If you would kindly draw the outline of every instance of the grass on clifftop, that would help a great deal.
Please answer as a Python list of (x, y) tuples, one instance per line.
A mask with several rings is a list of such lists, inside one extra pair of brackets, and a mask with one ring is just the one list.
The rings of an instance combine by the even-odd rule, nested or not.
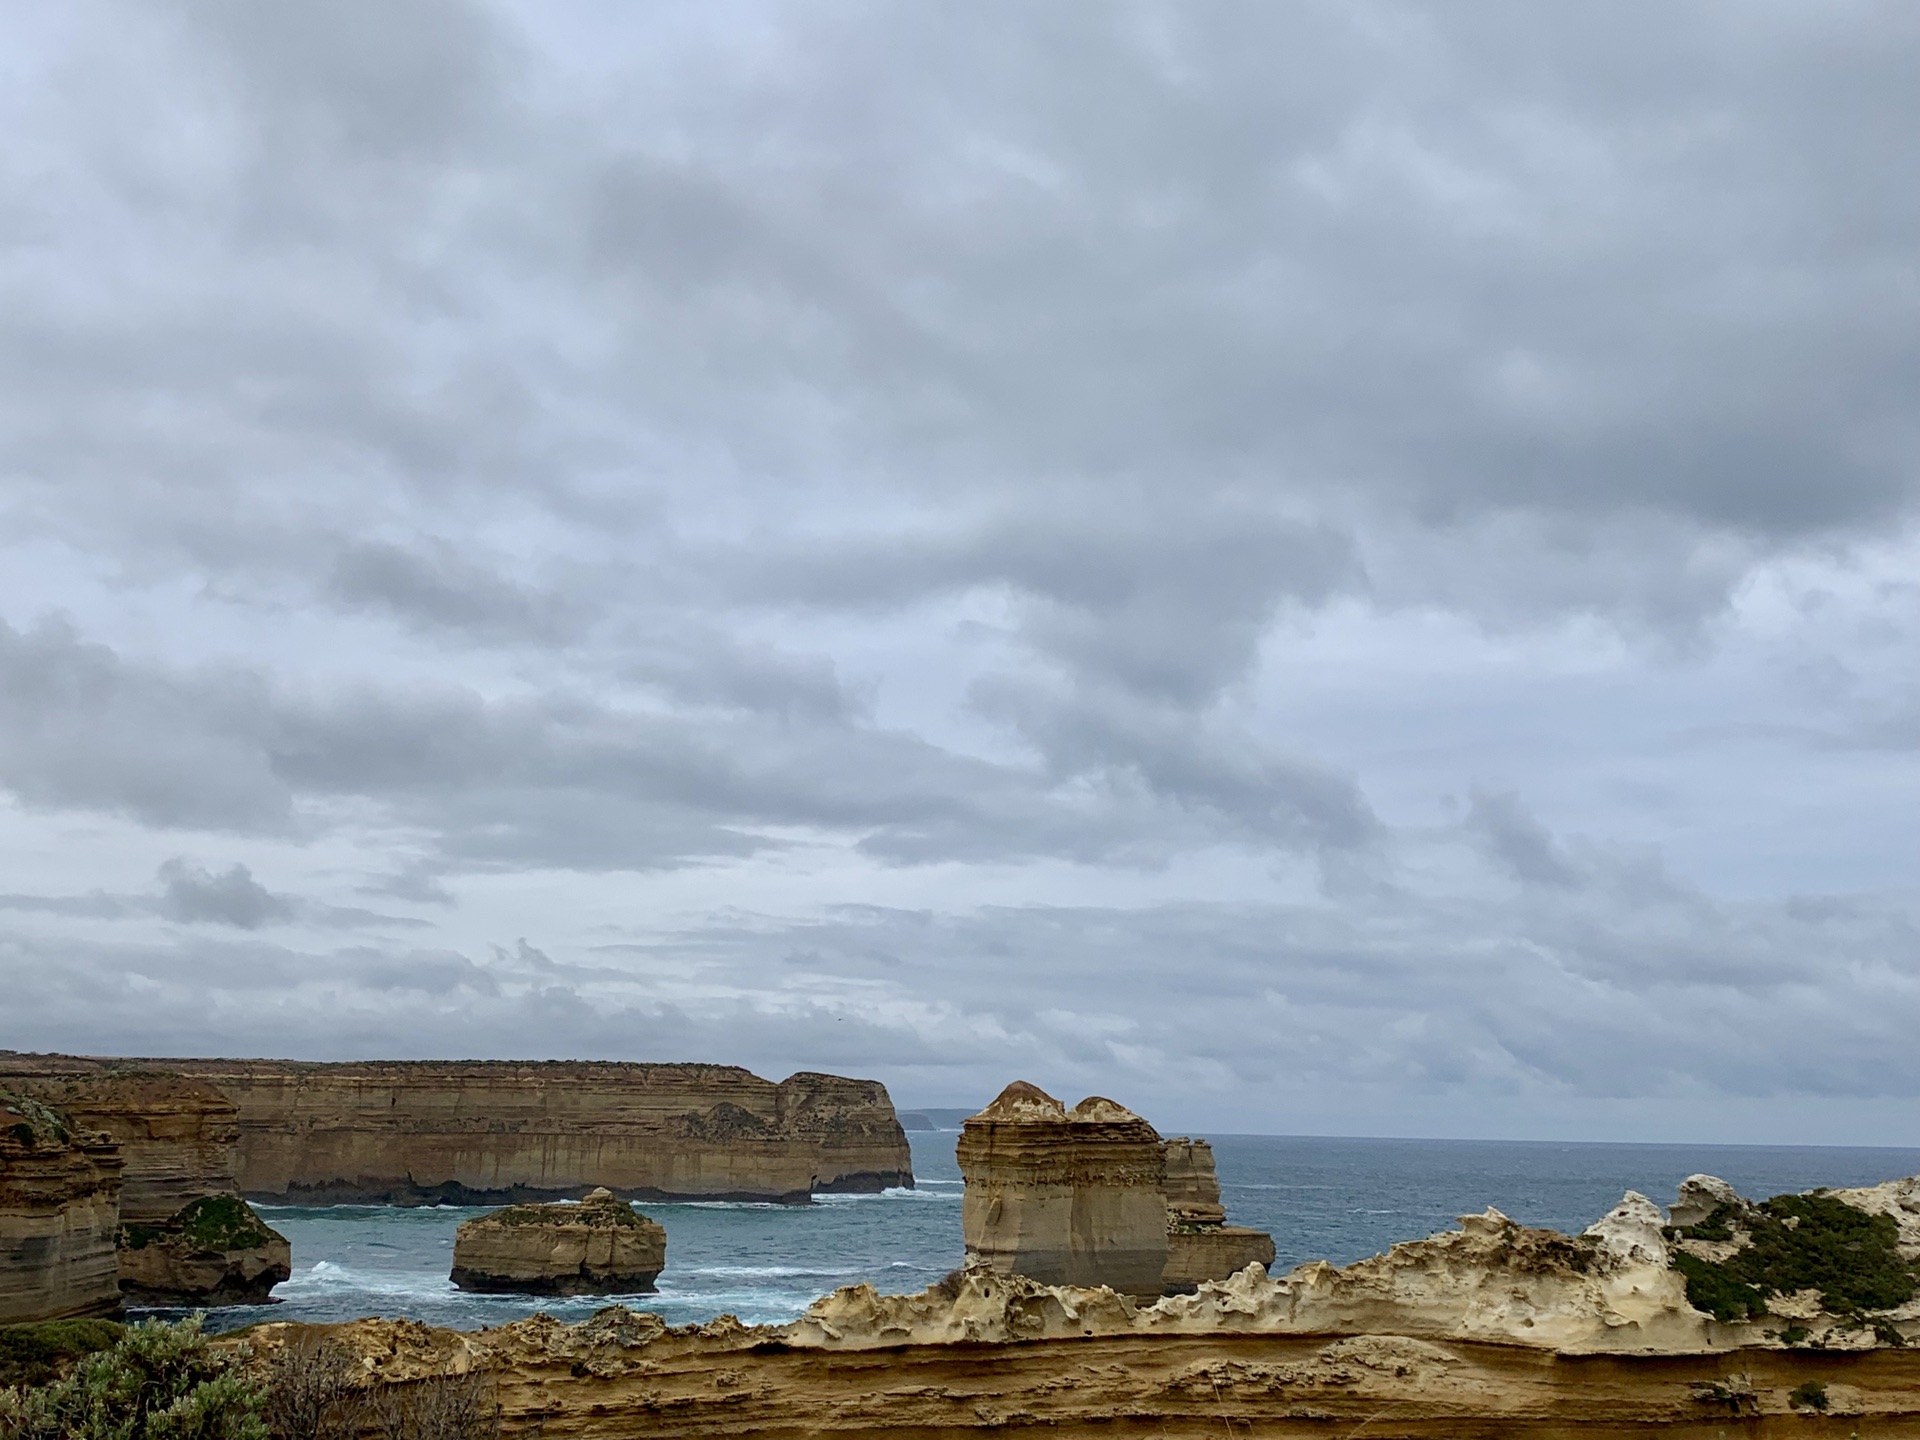
[(10, 1091), (0, 1091), (0, 1117), (8, 1134), (29, 1150), (44, 1145), (66, 1145), (71, 1137), (71, 1127), (62, 1115), (39, 1101)]
[(42, 1385), (54, 1378), (66, 1362), (113, 1347), (125, 1327), (108, 1319), (69, 1319), (0, 1327), (0, 1387)]
[(271, 1242), (276, 1236), (239, 1196), (218, 1194), (193, 1201), (163, 1225), (128, 1224), (121, 1227), (121, 1247), (138, 1250), (172, 1235), (180, 1235), (196, 1250), (227, 1252), (260, 1247)]
[(1671, 1229), (1676, 1239), (1726, 1240), (1745, 1229), (1750, 1242), (1723, 1261), (1710, 1261), (1680, 1251), (1673, 1256), (1673, 1266), (1685, 1276), (1689, 1303), (1720, 1320), (1736, 1320), (1765, 1313), (1765, 1297), (1817, 1289), (1827, 1310), (1845, 1316), (1900, 1306), (1920, 1291), (1920, 1276), (1898, 1251), (1898, 1229), (1892, 1217), (1867, 1214), (1829, 1194), (1780, 1195), (1744, 1211), (1724, 1204), (1698, 1225)]
[(569, 1205), (540, 1203), (510, 1206), (481, 1217), (482, 1222), (515, 1227), (538, 1225), (608, 1225), (625, 1228), (638, 1228), (649, 1222), (633, 1210), (630, 1203), (616, 1200), (612, 1203)]

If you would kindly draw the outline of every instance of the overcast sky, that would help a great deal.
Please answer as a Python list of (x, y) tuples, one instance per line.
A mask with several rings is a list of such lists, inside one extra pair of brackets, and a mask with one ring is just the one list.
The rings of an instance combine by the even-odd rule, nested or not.
[(880, 1077), (903, 1103), (976, 1104), (1019, 1076), (1066, 1097), (1106, 1092), (1171, 1130), (1920, 1144), (1920, 6), (1840, 0), (1612, 3), (529, 3), (75, 3), (0, 19), (0, 1046), (97, 1052), (692, 1059)]

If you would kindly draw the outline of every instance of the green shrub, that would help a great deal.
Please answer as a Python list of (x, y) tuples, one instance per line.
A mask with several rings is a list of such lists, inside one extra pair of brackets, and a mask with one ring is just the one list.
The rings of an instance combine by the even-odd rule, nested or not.
[(1870, 1215), (1831, 1196), (1818, 1194), (1782, 1195), (1762, 1203), (1751, 1231), (1752, 1243), (1727, 1261), (1734, 1273), (1771, 1293), (1788, 1294), (1807, 1288), (1820, 1290), (1825, 1307), (1837, 1313), (1890, 1309), (1911, 1300), (1919, 1287), (1912, 1266), (1899, 1255), (1897, 1226), (1890, 1216)]
[(1788, 1398), (1791, 1405), (1797, 1408), (1810, 1409), (1825, 1412), (1829, 1407), (1829, 1398), (1825, 1384), (1818, 1381), (1808, 1381), (1791, 1391)]
[(68, 1319), (0, 1327), (0, 1386), (39, 1386), (53, 1380), (68, 1361), (113, 1347), (125, 1328), (116, 1322), (99, 1319)]
[(261, 1414), (264, 1398), (258, 1386), (238, 1369), (233, 1358), (211, 1350), (196, 1318), (176, 1325), (148, 1322), (125, 1328), (111, 1348), (83, 1357), (61, 1378), (35, 1389), (0, 1391), (0, 1440), (271, 1440)]
[(1672, 1266), (1685, 1277), (1687, 1300), (1696, 1308), (1723, 1322), (1734, 1322), (1766, 1314), (1766, 1298), (1760, 1289), (1739, 1278), (1726, 1265), (1708, 1261), (1684, 1251), (1676, 1251), (1672, 1256)]
[(1721, 1262), (1708, 1261), (1683, 1251), (1674, 1252), (1673, 1264), (1686, 1278), (1689, 1303), (1723, 1321), (1764, 1314), (1766, 1297), (1817, 1289), (1827, 1310), (1843, 1315), (1894, 1308), (1912, 1299), (1920, 1287), (1914, 1268), (1898, 1251), (1898, 1228), (1891, 1217), (1866, 1213), (1825, 1193), (1779, 1195), (1735, 1217), (1729, 1207), (1719, 1207), (1705, 1222), (1669, 1232), (1682, 1239), (1730, 1239), (1732, 1220), (1748, 1233), (1749, 1243)]

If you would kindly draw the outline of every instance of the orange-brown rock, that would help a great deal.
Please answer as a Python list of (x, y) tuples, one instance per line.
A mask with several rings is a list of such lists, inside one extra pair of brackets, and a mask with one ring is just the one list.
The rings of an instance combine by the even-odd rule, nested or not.
[(1252, 1228), (1226, 1225), (1212, 1148), (1207, 1141), (1178, 1137), (1165, 1141), (1167, 1165), (1166, 1189), (1168, 1256), (1162, 1279), (1165, 1294), (1188, 1293), (1205, 1280), (1223, 1280), (1250, 1265), (1271, 1266), (1276, 1254), (1271, 1235)]
[(120, 1306), (115, 1240), (118, 1217), (121, 1165), (113, 1140), (102, 1133), (82, 1130), (31, 1096), (0, 1089), (0, 1324), (113, 1312)]
[(239, 1131), (236, 1105), (208, 1080), (148, 1068), (147, 1062), (101, 1062), (67, 1057), (0, 1055), (0, 1077), (50, 1104), (81, 1126), (112, 1137), (123, 1165), (119, 1210), (119, 1266), (122, 1297), (134, 1304), (214, 1306), (265, 1302), (273, 1286), (291, 1275), (289, 1241), (266, 1226), (237, 1193), (235, 1172)]
[(0, 1056), (0, 1079), (33, 1093), (86, 1129), (105, 1132), (117, 1142), (124, 1166), (119, 1213), (123, 1223), (157, 1223), (167, 1221), (196, 1199), (234, 1193), (238, 1116), (235, 1104), (208, 1081), (134, 1066), (106, 1065), (57, 1057)]
[(1014, 1082), (984, 1110), (964, 1122), (957, 1153), (964, 1180), (963, 1229), (968, 1256), (1000, 1273), (1023, 1275), (1048, 1284), (1109, 1287), (1132, 1296), (1159, 1296), (1168, 1253), (1164, 1144), (1149, 1123), (1110, 1100), (1091, 1096), (1069, 1111), (1058, 1100), (1026, 1082)]
[[(486, 1204), (580, 1196), (598, 1185), (638, 1199), (803, 1200), (816, 1191), (870, 1191), (912, 1183), (910, 1149), (882, 1084), (804, 1072), (776, 1085), (734, 1066), (594, 1062), (353, 1062), (336, 1064), (248, 1060), (149, 1060), (125, 1063), (208, 1081), (237, 1107), (238, 1142), (235, 1174), (242, 1194), (279, 1201)], [(47, 1062), (61, 1057), (0, 1056), (0, 1071)], [(81, 1069), (106, 1062), (66, 1060)]]
[(604, 1189), (595, 1189), (578, 1204), (536, 1204), (513, 1206), (464, 1223), (457, 1230), (451, 1278), (463, 1290), (549, 1295), (626, 1294), (651, 1292), (667, 1258), (665, 1229)]

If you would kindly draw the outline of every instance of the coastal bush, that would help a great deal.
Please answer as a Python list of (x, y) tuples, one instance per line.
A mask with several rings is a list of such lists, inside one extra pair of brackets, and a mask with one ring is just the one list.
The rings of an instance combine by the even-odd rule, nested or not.
[(197, 1318), (177, 1324), (148, 1322), (124, 1328), (110, 1347), (80, 1358), (59, 1378), (35, 1388), (0, 1391), (0, 1440), (271, 1440), (261, 1414), (265, 1399), (258, 1385), (244, 1374), (233, 1356), (218, 1353), (207, 1344)]
[(311, 1332), (295, 1335), (264, 1362), (256, 1372), (265, 1395), (264, 1414), (272, 1440), (353, 1440), (370, 1436), (377, 1440), (496, 1440), (500, 1433), (500, 1413), (491, 1379), (483, 1373), (432, 1377), (395, 1384), (371, 1376), (350, 1349)]
[(1867, 1214), (1827, 1193), (1781, 1195), (1736, 1213), (1729, 1205), (1717, 1208), (1704, 1222), (1669, 1232), (1677, 1239), (1727, 1240), (1743, 1230), (1748, 1242), (1723, 1261), (1711, 1261), (1678, 1250), (1672, 1264), (1685, 1275), (1689, 1303), (1721, 1320), (1735, 1320), (1765, 1313), (1765, 1297), (1813, 1289), (1820, 1293), (1824, 1308), (1841, 1315), (1894, 1308), (1913, 1298), (1920, 1287), (1913, 1265), (1899, 1254), (1897, 1225), (1890, 1216)]
[(360, 1433), (368, 1410), (370, 1386), (364, 1371), (350, 1351), (321, 1337), (298, 1334), (269, 1357), (258, 1373), (266, 1395), (264, 1414), (274, 1440), (351, 1440)]
[(1808, 1381), (1789, 1392), (1789, 1403), (1794, 1407), (1826, 1412), (1830, 1403), (1826, 1385), (1818, 1381)]
[(1760, 1289), (1739, 1278), (1724, 1265), (1709, 1261), (1684, 1251), (1676, 1251), (1672, 1257), (1672, 1266), (1684, 1276), (1687, 1301), (1699, 1310), (1722, 1322), (1733, 1322), (1761, 1316), (1766, 1313), (1766, 1297)]
[(141, 1249), (168, 1234), (180, 1234), (197, 1250), (228, 1251), (256, 1248), (270, 1243), (274, 1234), (238, 1195), (215, 1195), (193, 1200), (162, 1225), (128, 1224), (121, 1226), (120, 1245), (128, 1249)]
[(0, 1387), (44, 1385), (55, 1378), (66, 1365), (77, 1358), (113, 1347), (125, 1328), (114, 1321), (82, 1318), (0, 1327)]

